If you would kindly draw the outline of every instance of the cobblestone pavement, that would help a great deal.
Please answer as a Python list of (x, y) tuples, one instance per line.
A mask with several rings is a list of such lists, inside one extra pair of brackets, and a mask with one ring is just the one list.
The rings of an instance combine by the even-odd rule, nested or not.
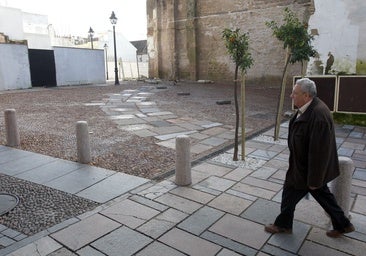
[[(27, 205), (24, 199), (17, 208), (27, 209), (34, 214), (34, 221), (15, 217), (17, 207), (4, 217), (0, 216), (0, 255), (221, 255), (364, 255), (366, 240), (366, 128), (349, 126), (337, 126), (338, 155), (352, 158), (355, 166), (352, 182), (351, 207), (350, 215), (357, 231), (339, 239), (330, 239), (324, 235), (329, 226), (329, 220), (322, 210), (313, 200), (302, 200), (298, 207), (293, 235), (271, 235), (264, 232), (263, 225), (271, 222), (278, 213), (282, 185), (287, 166), (288, 151), (286, 145), (287, 127), (285, 122), (281, 128), (281, 140), (272, 141), (273, 129), (254, 135), (246, 144), (246, 161), (232, 161), (233, 148), (229, 147), (220, 153), (195, 163), (192, 168), (192, 185), (184, 187), (175, 186), (173, 175), (159, 181), (130, 175), (113, 170), (67, 161), (36, 153), (0, 146), (0, 184), (3, 191), (12, 179), (24, 182), (22, 187), (33, 186), (53, 196), (39, 198), (36, 208), (32, 203), (37, 201), (37, 194)], [(192, 151), (198, 154), (225, 147), (228, 137), (232, 135), (232, 126), (214, 119), (205, 118), (205, 109), (196, 116), (169, 107), (172, 103), (163, 100), (172, 91), (148, 87), (140, 87), (117, 91), (101, 101), (95, 100), (84, 103), (99, 107), (122, 132), (131, 133), (140, 138), (150, 138), (161, 147), (173, 150), (175, 135), (186, 134), (192, 138)], [(65, 199), (64, 203), (47, 202), (58, 195)], [(41, 225), (36, 223), (45, 215), (47, 220)], [(248, 132), (253, 134), (260, 129), (249, 127)], [(174, 91), (173, 99), (178, 101), (182, 98)], [(152, 92), (160, 95), (165, 93), (164, 97), (152, 97)], [(7, 192), (16, 194), (19, 188)], [(29, 227), (41, 227), (30, 232)], [(257, 115), (251, 111), (251, 117)], [(71, 212), (66, 214), (67, 207)], [(20, 211), (22, 215), (28, 211)]]

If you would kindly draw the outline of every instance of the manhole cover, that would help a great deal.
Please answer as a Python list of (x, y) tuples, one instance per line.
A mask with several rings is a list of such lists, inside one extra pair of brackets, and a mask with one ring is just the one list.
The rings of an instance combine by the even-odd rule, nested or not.
[(8, 212), (14, 208), (15, 207), (16, 207), (19, 201), (18, 197), (17, 196), (2, 192), (0, 192), (0, 216)]

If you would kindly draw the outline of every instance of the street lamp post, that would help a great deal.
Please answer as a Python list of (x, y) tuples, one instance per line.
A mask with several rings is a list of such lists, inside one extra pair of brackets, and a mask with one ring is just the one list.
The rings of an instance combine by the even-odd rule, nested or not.
[(118, 76), (117, 59), (116, 43), (115, 28), (115, 24), (117, 23), (117, 19), (113, 10), (112, 13), (110, 17), (110, 21), (113, 26), (113, 30), (114, 48), (114, 53), (115, 71), (115, 85), (119, 85), (120, 84), (119, 81)]
[(105, 51), (105, 55), (106, 69), (106, 79), (108, 80), (109, 79), (108, 76), (108, 57), (107, 52), (108, 46), (105, 42), (104, 47)]
[(89, 31), (88, 32), (90, 37), (91, 45), (91, 49), (93, 49), (93, 40), (94, 30), (90, 27)]

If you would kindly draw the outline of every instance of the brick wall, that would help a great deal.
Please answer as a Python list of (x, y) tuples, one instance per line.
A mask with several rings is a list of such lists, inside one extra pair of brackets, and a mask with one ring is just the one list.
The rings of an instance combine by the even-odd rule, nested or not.
[[(232, 0), (228, 1), (214, 0), (147, 0), (148, 28), (148, 48), (150, 60), (149, 71), (149, 76), (167, 79), (197, 80), (199, 79), (219, 81), (233, 81), (234, 64), (227, 53), (222, 36), (222, 31), (226, 28), (234, 29), (240, 28), (242, 32), (249, 32), (251, 52), (254, 60), (254, 65), (248, 72), (248, 84), (279, 85), (284, 66), (285, 52), (280, 42), (272, 36), (272, 31), (265, 25), (266, 21), (274, 20), (282, 25), (283, 11), (286, 6), (297, 13), (299, 19), (308, 20), (314, 8), (313, 0)], [(289, 76), (300, 74), (301, 69), (300, 63), (290, 67)]]

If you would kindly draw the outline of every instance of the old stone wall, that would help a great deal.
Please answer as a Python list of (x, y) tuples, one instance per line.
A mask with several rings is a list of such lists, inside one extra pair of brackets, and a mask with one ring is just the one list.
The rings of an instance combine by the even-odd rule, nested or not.
[[(266, 21), (276, 20), (281, 25), (285, 6), (296, 12), (299, 18), (307, 21), (314, 10), (313, 0), (275, 0), (271, 1), (261, 0), (232, 0), (228, 1), (210, 0), (147, 0), (148, 36), (148, 49), (150, 61), (149, 66), (149, 76), (167, 79), (196, 80), (232, 81), (234, 77), (234, 64), (227, 53), (222, 36), (222, 31), (226, 28), (234, 29), (239, 28), (243, 32), (249, 32), (251, 52), (254, 60), (254, 66), (248, 71), (247, 84), (278, 85), (283, 74), (285, 51), (282, 44), (272, 35), (272, 31), (265, 25)], [(299, 63), (290, 67), (289, 76), (301, 74), (301, 68)]]

